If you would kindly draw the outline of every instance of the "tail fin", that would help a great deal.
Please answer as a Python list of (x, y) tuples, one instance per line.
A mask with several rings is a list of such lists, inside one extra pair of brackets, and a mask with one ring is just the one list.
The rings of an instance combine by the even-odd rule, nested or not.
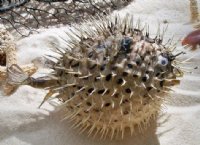
[(14, 93), (20, 85), (28, 83), (29, 77), (18, 65), (15, 64), (11, 65), (11, 66), (7, 68), (7, 78), (5, 82), (4, 82), (2, 86), (3, 88), (4, 94), (6, 95), (10, 95)]
[(13, 85), (24, 85), (26, 84), (29, 77), (17, 64), (14, 64), (10, 66), (7, 70), (7, 83)]

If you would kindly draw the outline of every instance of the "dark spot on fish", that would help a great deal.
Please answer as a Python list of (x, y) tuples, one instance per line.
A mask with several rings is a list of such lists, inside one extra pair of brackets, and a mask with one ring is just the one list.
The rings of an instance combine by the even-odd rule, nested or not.
[(72, 110), (74, 108), (71, 106), (68, 107)]
[(121, 102), (124, 104), (129, 102), (129, 100), (127, 99), (125, 99)]
[(154, 87), (147, 87), (147, 91), (149, 91)]
[(89, 58), (92, 58), (93, 54), (93, 52), (90, 52), (88, 55)]
[(128, 72), (124, 72), (121, 74), (125, 77), (128, 76)]
[(149, 96), (146, 94), (142, 96), (145, 98), (147, 98)]
[(147, 81), (147, 77), (145, 76), (143, 76), (142, 79), (143, 82), (146, 82)]
[(133, 74), (133, 77), (136, 78), (139, 76), (137, 74)]
[(105, 90), (106, 89), (102, 89), (98, 91), (98, 94), (103, 94)]
[(123, 83), (123, 79), (121, 78), (120, 77), (117, 81), (117, 84), (122, 84)]
[(125, 89), (125, 92), (129, 94), (131, 93), (131, 89), (130, 88), (126, 88), (128, 89)]
[(161, 74), (159, 73), (160, 72), (156, 73), (156, 77), (157, 77)]
[(132, 64), (127, 64), (128, 68), (131, 68), (129, 69), (133, 68), (133, 65)]
[(94, 91), (94, 88), (90, 88), (89, 90), (88, 88), (88, 92), (89, 94), (92, 93), (93, 89)]
[(110, 103), (106, 103), (105, 106), (105, 107), (109, 107), (110, 105)]
[(105, 70), (105, 66), (106, 66), (104, 63), (102, 66), (101, 64), (100, 71), (104, 71)]
[(92, 105), (91, 102), (86, 102), (87, 106), (91, 106)]
[(78, 90), (79, 89), (83, 88), (83, 86), (77, 86)]
[(119, 94), (117, 92), (115, 95), (114, 93), (114, 98), (118, 98), (119, 96)]
[(149, 71), (147, 69), (146, 74), (149, 74)]
[(107, 94), (107, 96), (110, 92), (110, 90), (108, 89), (105, 94)]
[(87, 114), (89, 112), (86, 110), (83, 111)]
[(74, 77), (78, 77), (79, 75), (78, 74), (74, 74)]
[(141, 64), (140, 60), (137, 60), (135, 61), (138, 66)]
[(90, 78), (88, 77), (85, 77), (81, 79), (85, 80), (88, 80)]
[(105, 79), (106, 81), (110, 81), (112, 77), (112, 74), (108, 74)]
[(164, 83), (164, 80), (160, 81), (160, 87), (163, 87)]

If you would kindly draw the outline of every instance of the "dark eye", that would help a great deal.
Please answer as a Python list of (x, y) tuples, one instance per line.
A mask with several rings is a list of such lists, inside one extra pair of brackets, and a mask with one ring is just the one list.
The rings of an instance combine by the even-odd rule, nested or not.
[(168, 59), (162, 56), (159, 56), (158, 59), (158, 63), (163, 66), (166, 66), (168, 63)]

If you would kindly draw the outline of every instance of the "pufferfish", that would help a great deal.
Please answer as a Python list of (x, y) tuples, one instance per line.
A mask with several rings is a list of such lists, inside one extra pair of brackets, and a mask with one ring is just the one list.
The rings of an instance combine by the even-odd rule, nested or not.
[(144, 130), (149, 124), (151, 119), (154, 119), (158, 114), (161, 108), (161, 105), (170, 91), (171, 87), (180, 83), (179, 77), (183, 75), (177, 66), (176, 57), (183, 53), (174, 54), (174, 46), (164, 45), (162, 35), (158, 34), (155, 38), (150, 37), (148, 26), (141, 30), (139, 24), (134, 26), (132, 16), (127, 16), (124, 18), (119, 18), (119, 15), (114, 18), (102, 18), (101, 21), (93, 21), (92, 24), (85, 24), (84, 27), (74, 27), (68, 35), (70, 40), (66, 40), (66, 48), (61, 49), (55, 46), (56, 52), (60, 56), (50, 56), (55, 59), (48, 59), (52, 72), (45, 77), (35, 78), (27, 76), (17, 65), (13, 65), (8, 69), (9, 75), (8, 83), (19, 85), (29, 85), (38, 88), (44, 88), (49, 91), (45, 97), (43, 103), (51, 98), (57, 98), (61, 103), (61, 107), (66, 113), (64, 119), (71, 120), (74, 128), (79, 128), (81, 132), (86, 132), (90, 135), (96, 136), (99, 133), (102, 139), (108, 137), (112, 139), (120, 135), (123, 139), (125, 131), (129, 130), (131, 136), (137, 128)]

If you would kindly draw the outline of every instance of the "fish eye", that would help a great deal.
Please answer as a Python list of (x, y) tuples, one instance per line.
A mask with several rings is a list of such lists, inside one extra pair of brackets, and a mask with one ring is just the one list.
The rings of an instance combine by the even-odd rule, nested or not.
[(167, 58), (162, 56), (159, 56), (158, 59), (158, 64), (163, 65), (161, 66), (166, 66), (168, 63), (169, 62)]

